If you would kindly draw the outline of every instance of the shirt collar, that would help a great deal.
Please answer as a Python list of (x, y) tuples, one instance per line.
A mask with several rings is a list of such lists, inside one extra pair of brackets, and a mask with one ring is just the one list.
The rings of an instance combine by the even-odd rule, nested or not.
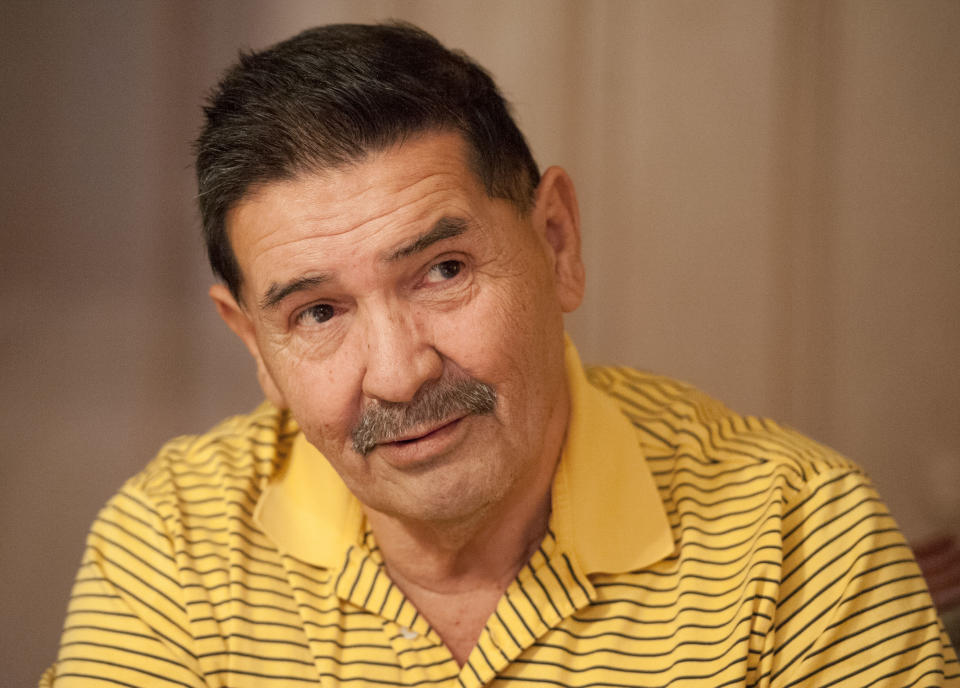
[(336, 568), (342, 564), (347, 548), (362, 541), (365, 518), (360, 504), (324, 456), (299, 432), (294, 439), (289, 456), (282, 470), (273, 476), (263, 490), (254, 513), (255, 521), (280, 550), (301, 560), (324, 568)]
[[(564, 447), (553, 485), (551, 527), (560, 546), (574, 555), (585, 573), (616, 573), (644, 568), (672, 553), (674, 543), (663, 505), (639, 443), (637, 432), (613, 401), (588, 382), (575, 347), (566, 339), (566, 375), (571, 398), (571, 414)], [(321, 453), (299, 433), (295, 438), (286, 464), (266, 485), (254, 513), (255, 520), (281, 551), (319, 567), (336, 568), (342, 564), (348, 547), (362, 543), (366, 520), (359, 502)]]
[(662, 501), (639, 442), (638, 432), (611, 398), (588, 382), (576, 349), (567, 338), (566, 349), (566, 371), (571, 400), (571, 415), (563, 452), (554, 482), (551, 524), (560, 546), (574, 553), (585, 573), (618, 573), (645, 568), (673, 552), (674, 542)]

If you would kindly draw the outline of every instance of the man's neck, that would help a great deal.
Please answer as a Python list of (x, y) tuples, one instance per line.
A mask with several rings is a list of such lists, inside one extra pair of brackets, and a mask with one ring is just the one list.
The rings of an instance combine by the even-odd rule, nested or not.
[(509, 499), (457, 523), (419, 523), (399, 520), (368, 509), (367, 516), (379, 546), (389, 575), (441, 637), (460, 665), (464, 664), (486, 622), (506, 589), (540, 544), (547, 529), (550, 513), (552, 477), (557, 464), (524, 485), (525, 498)]
[(550, 512), (550, 486), (548, 482), (539, 495), (510, 509), (497, 512), (489, 509), (465, 522), (433, 524), (403, 522), (367, 509), (367, 515), (387, 567), (392, 576), (412, 581), (441, 593), (452, 593), (481, 583), (505, 580), (509, 583), (540, 543), (546, 531)]

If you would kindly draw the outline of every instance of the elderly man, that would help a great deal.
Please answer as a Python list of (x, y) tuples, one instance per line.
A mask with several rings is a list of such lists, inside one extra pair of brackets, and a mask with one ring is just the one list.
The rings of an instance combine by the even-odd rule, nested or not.
[(212, 95), (196, 150), (200, 199), (209, 258), (221, 282), (210, 293), (222, 318), (249, 348), (267, 401), (249, 415), (229, 419), (203, 436), (176, 438), (103, 509), (91, 532), (69, 609), (59, 661), (42, 679), (48, 685), (292, 686), (297, 685), (709, 685), (956, 685), (960, 671), (909, 549), (863, 473), (846, 459), (772, 422), (737, 415), (682, 383), (622, 368), (583, 369), (563, 330), (562, 314), (580, 305), (584, 283), (577, 204), (571, 179), (558, 167), (539, 172), (494, 83), (479, 67), (413, 27), (339, 25), (308, 31), (265, 51), (242, 57)]

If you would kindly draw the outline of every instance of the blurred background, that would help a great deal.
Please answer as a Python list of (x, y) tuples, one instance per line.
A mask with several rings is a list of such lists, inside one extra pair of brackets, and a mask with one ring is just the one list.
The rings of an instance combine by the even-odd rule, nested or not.
[(72, 0), (4, 3), (0, 9), (0, 405), (2, 671), (6, 685), (31, 685), (54, 658), (67, 598), (89, 524), (100, 505), (172, 435), (200, 432), (224, 416), (248, 410), (260, 400), (251, 362), (207, 302), (208, 273), (199, 238), (190, 147), (206, 91), (241, 48), (262, 48), (312, 24), (401, 18), (420, 24), (450, 46), (463, 49), (492, 71), (509, 99), (541, 165), (563, 164), (579, 185), (588, 276), (588, 299), (567, 324), (586, 361), (624, 363), (686, 379), (741, 411), (778, 418), (856, 459), (870, 473), (911, 542), (917, 546), (960, 533), (960, 40), (960, 3), (847, 1), (658, 2), (554, 0), (269, 2)]

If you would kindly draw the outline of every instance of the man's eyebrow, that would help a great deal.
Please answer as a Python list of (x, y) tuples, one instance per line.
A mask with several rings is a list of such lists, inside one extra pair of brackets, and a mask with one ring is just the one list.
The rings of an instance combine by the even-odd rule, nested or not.
[[(462, 234), (470, 228), (468, 221), (462, 218), (444, 216), (439, 219), (432, 228), (409, 243), (399, 248), (387, 255), (386, 260), (390, 262), (398, 260), (424, 250), (436, 242)], [(292, 294), (318, 285), (331, 280), (331, 275), (323, 273), (318, 275), (300, 277), (283, 284), (273, 282), (259, 302), (260, 310), (273, 310), (287, 297)]]
[(288, 296), (292, 294), (321, 284), (330, 280), (331, 276), (328, 274), (321, 274), (317, 275), (300, 277), (283, 284), (274, 283), (273, 282), (259, 302), (260, 310), (271, 310), (275, 308)]
[(444, 239), (455, 237), (467, 231), (470, 227), (468, 221), (462, 218), (444, 216), (439, 219), (432, 228), (409, 243), (388, 254), (386, 261), (393, 262), (424, 250), (433, 244)]

